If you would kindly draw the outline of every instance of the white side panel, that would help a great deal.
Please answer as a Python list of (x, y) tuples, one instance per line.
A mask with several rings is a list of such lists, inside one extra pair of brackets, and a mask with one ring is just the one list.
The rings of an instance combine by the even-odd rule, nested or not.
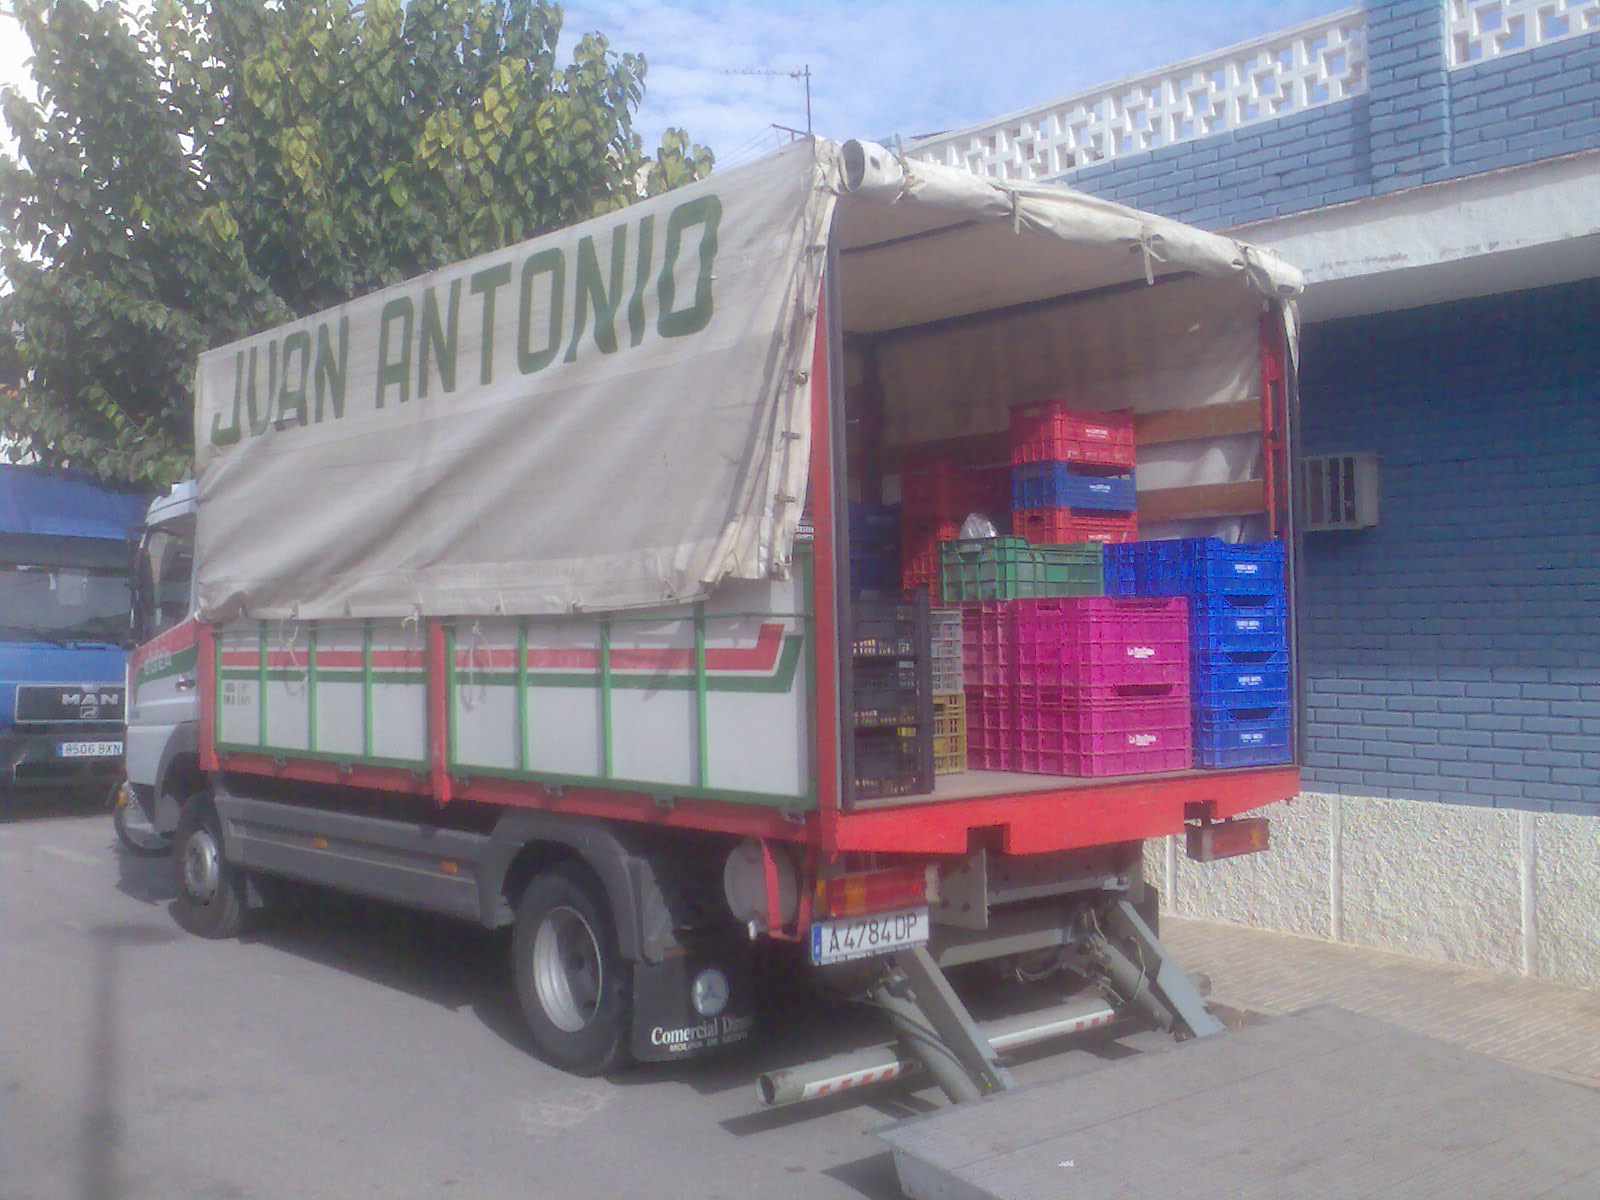
[[(810, 768), (809, 756), (810, 720), (804, 704), (796, 704), (793, 694), (714, 692), (708, 698), (708, 724), (712, 734), (709, 750), (709, 776), (716, 789), (745, 791), (767, 795), (802, 796), (809, 790)], [(803, 696), (806, 682), (801, 677), (796, 683)]]
[(317, 750), (322, 753), (354, 758), (362, 756), (364, 697), (360, 682), (324, 681), (318, 680), (318, 699)]
[(602, 717), (599, 689), (550, 687), (530, 689), (527, 702), (529, 725), (529, 770), (539, 774), (572, 775), (598, 778), (602, 773), (601, 739)]
[(459, 766), (509, 770), (517, 767), (516, 742), (516, 704), (514, 686), (469, 679), (457, 682), (452, 693), (455, 755), (453, 761)]
[(615, 690), (612, 695), (612, 774), (615, 778), (689, 787), (697, 785), (697, 718), (694, 692), (685, 689), (627, 688)]

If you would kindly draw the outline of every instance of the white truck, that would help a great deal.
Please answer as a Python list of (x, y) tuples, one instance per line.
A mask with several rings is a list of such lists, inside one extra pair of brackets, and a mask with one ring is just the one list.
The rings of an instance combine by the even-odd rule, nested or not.
[[(627, 209), (439, 271), (205, 354), (199, 368), (196, 484), (151, 508), (139, 592), (141, 646), (129, 664), (129, 787), (156, 827), (176, 837), (183, 921), (200, 935), (229, 936), (281, 878), (307, 881), (513, 930), (517, 991), (540, 1052), (575, 1073), (692, 1055), (746, 1039), (754, 1023), (751, 945), (790, 945), (836, 985), (875, 1000), (894, 1023), (895, 1043), (762, 1078), (762, 1099), (780, 1104), (927, 1067), (956, 1100), (1007, 1088), (1006, 1048), (1106, 1022), (1130, 1008), (1185, 1037), (1220, 1029), (1193, 984), (1162, 951), (1140, 867), (1145, 839), (1188, 831), (1198, 858), (1261, 848), (1263, 824), (1240, 816), (1298, 792), (1294, 762), (1103, 776), (971, 768), (887, 788), (865, 787), (851, 699), (870, 604), (850, 587), (850, 499), (881, 501), (930, 453), (969, 466), (1006, 463), (1009, 409), (1045, 397), (1134, 414), (1140, 535), (1283, 542), (1293, 603), (1294, 270), (1233, 241), (1054, 186), (995, 184), (864, 144), (811, 141)], [(1061, 984), (1057, 1004), (997, 1027), (975, 1023), (945, 971), (987, 959)]]

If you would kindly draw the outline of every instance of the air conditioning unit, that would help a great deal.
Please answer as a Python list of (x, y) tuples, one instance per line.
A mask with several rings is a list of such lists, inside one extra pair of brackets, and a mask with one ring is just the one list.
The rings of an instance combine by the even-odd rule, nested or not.
[(1378, 457), (1375, 451), (1346, 454), (1308, 456), (1301, 460), (1300, 468), (1303, 526), (1307, 531), (1324, 530), (1350, 530), (1374, 527), (1378, 522), (1379, 497), (1378, 474)]

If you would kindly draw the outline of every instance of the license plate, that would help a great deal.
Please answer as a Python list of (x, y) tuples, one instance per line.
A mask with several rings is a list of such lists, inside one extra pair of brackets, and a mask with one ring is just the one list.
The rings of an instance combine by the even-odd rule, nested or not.
[(817, 966), (877, 955), (926, 943), (929, 936), (929, 910), (924, 907), (915, 909), (842, 920), (815, 923), (811, 928), (811, 962)]
[(122, 756), (124, 744), (120, 741), (86, 741), (61, 743), (58, 748), (58, 756), (65, 758), (93, 758)]

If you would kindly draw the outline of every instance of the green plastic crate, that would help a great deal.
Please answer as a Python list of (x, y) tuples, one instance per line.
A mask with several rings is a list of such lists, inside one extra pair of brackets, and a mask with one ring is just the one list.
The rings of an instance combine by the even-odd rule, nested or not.
[(1002, 537), (942, 542), (941, 577), (944, 604), (1040, 597), (1103, 595), (1102, 545), (1095, 543), (1064, 545), (1034, 545), (1021, 538)]

